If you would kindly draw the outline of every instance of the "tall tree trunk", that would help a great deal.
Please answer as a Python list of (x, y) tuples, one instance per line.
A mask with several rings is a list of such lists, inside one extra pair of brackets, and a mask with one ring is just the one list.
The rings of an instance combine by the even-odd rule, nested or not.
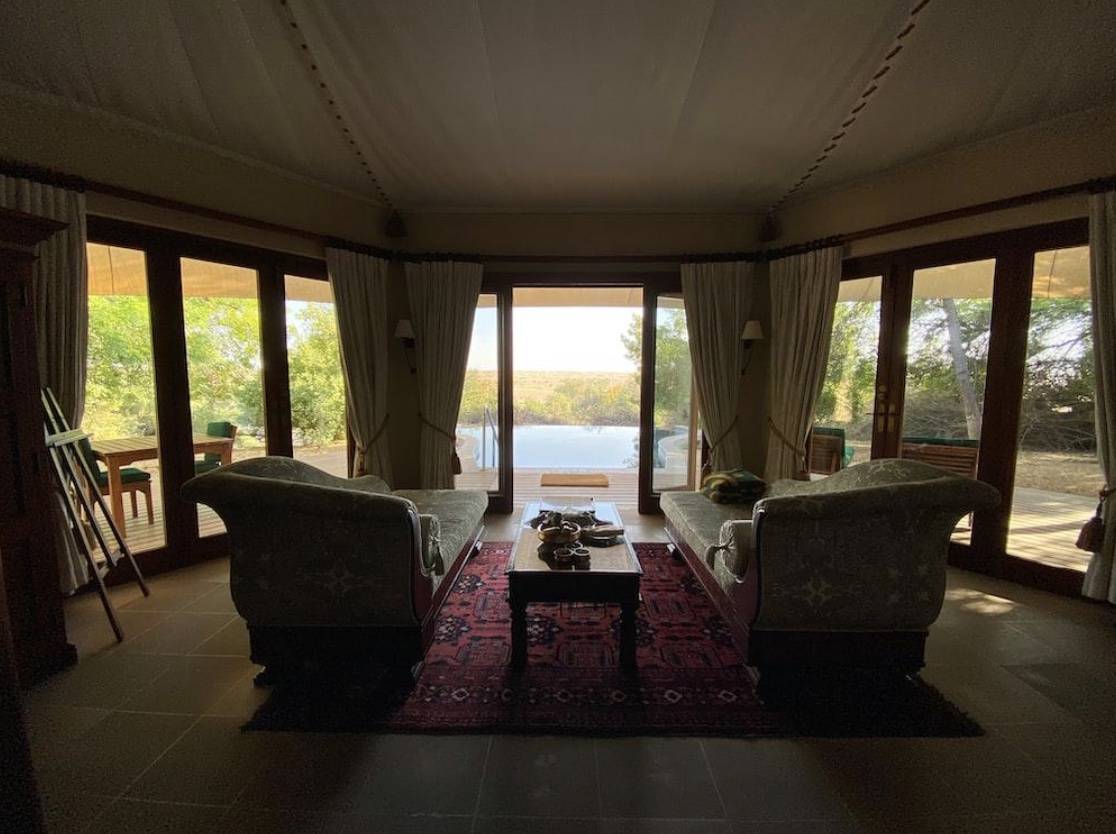
[(979, 439), (981, 430), (981, 411), (962, 341), (960, 322), (954, 298), (942, 298), (941, 303), (946, 315), (950, 347), (955, 376), (961, 395), (969, 438)]

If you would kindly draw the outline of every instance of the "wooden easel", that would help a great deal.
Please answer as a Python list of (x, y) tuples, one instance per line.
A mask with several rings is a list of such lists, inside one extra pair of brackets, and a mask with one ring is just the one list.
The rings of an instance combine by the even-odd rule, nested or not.
[[(80, 441), (88, 437), (84, 432), (70, 428), (52, 391), (46, 387), (42, 391), (42, 401), (45, 415), (44, 434), (55, 477), (55, 485), (60, 495), (74, 543), (84, 556), (90, 575), (95, 579), (102, 604), (118, 642), (123, 642), (124, 634), (104, 583), (104, 577), (123, 559), (127, 560), (145, 597), (150, 595), (149, 589), (105, 501), (93, 470), (79, 447)], [(95, 518), (95, 508), (100, 508), (115, 544), (113, 548)]]

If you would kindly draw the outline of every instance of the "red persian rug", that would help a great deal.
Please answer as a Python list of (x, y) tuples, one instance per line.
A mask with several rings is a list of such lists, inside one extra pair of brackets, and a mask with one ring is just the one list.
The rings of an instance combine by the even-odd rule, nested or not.
[(529, 664), (523, 672), (510, 671), (510, 620), (504, 572), (511, 544), (486, 544), (465, 566), (438, 619), (435, 638), (418, 681), (409, 692), (371, 683), (306, 688), (276, 688), (245, 729), (413, 732), (476, 732), (604, 735), (831, 736), (955, 736), (979, 734), (981, 729), (931, 687), (916, 679), (899, 693), (890, 688), (884, 701), (872, 692), (840, 707), (828, 701), (805, 710), (769, 708), (756, 697), (753, 682), (724, 623), (690, 569), (660, 544), (635, 544), (644, 571), (637, 627), (638, 672), (626, 675), (618, 667), (619, 607), (599, 604), (532, 604), (528, 609)]

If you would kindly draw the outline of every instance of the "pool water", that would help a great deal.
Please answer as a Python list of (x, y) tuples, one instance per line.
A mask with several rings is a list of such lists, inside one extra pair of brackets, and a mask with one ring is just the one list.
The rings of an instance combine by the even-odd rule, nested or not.
[[(558, 469), (567, 468), (600, 470), (613, 469), (634, 469), (637, 464), (639, 428), (635, 426), (613, 426), (599, 427), (556, 425), (532, 425), (514, 427), (514, 463), (516, 467)], [(477, 453), (478, 461), (480, 453), (480, 429), (476, 427), (460, 427), (457, 432), (478, 438)]]

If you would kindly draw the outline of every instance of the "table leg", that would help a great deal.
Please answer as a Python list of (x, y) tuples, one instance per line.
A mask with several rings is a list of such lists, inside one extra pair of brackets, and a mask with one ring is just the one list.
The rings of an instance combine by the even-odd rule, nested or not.
[(636, 614), (638, 606), (637, 602), (621, 603), (620, 638), (620, 664), (623, 669), (631, 670), (636, 667)]
[(126, 536), (126, 517), (124, 511), (124, 506), (122, 490), (122, 482), (120, 472), (120, 463), (113, 461), (107, 461), (108, 479), (112, 515), (122, 537)]
[(514, 601), (509, 600), (511, 608), (511, 631), (512, 645), (511, 666), (515, 669), (521, 669), (525, 667), (527, 662), (527, 631), (526, 602)]
[(221, 462), (222, 466), (226, 466), (232, 463), (233, 444), (230, 442), (222, 447), (220, 454), (221, 456)]

